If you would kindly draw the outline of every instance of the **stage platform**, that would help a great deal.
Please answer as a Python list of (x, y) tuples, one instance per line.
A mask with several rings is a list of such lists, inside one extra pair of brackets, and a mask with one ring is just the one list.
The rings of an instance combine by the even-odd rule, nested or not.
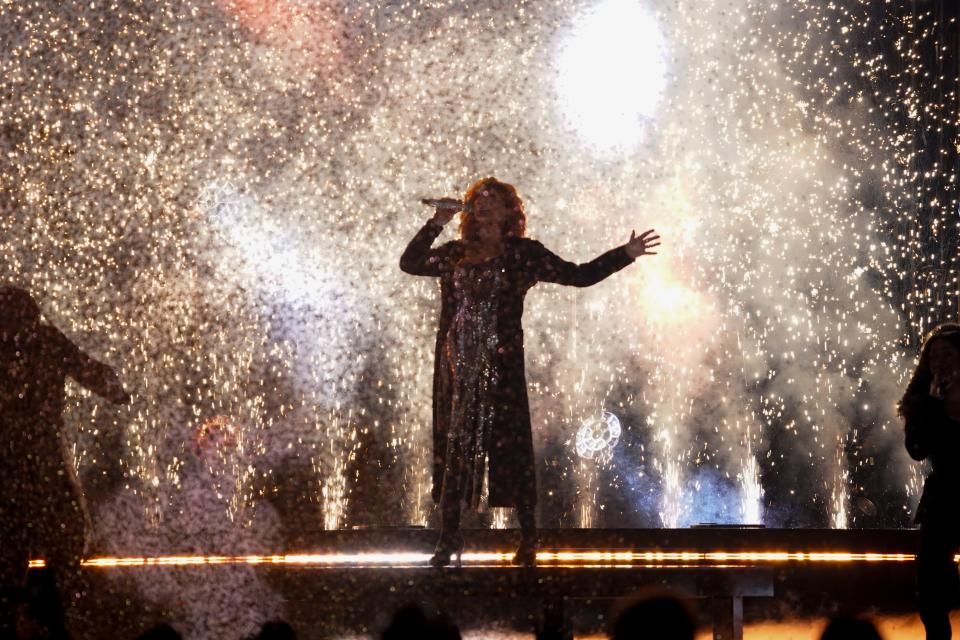
[(151, 571), (187, 571), (216, 578), (217, 566), (244, 564), (252, 566), (280, 591), (293, 609), (315, 629), (325, 624), (316, 594), (334, 594), (342, 602), (376, 603), (386, 609), (410, 601), (432, 602), (456, 614), (467, 603), (492, 620), (503, 610), (497, 603), (521, 603), (536, 615), (527, 617), (542, 627), (569, 635), (578, 625), (576, 613), (585, 603), (609, 609), (613, 600), (650, 588), (666, 589), (694, 600), (705, 621), (713, 623), (714, 639), (741, 639), (745, 605), (774, 610), (786, 601), (808, 603), (823, 610), (879, 608), (886, 610), (912, 610), (913, 563), (917, 532), (912, 530), (794, 530), (724, 527), (637, 530), (549, 529), (541, 531), (541, 551), (535, 568), (514, 567), (509, 563), (520, 532), (513, 530), (465, 530), (464, 566), (436, 569), (427, 565), (438, 532), (412, 527), (318, 531), (288, 543), (287, 548), (246, 555), (175, 555), (143, 558), (134, 549), (120, 557), (92, 557), (83, 563), (90, 575)]

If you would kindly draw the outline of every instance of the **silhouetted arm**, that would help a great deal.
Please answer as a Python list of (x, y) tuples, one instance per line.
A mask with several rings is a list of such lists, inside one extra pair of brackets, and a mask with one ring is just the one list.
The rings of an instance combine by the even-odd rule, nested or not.
[(110, 367), (92, 358), (83, 352), (61, 333), (57, 331), (58, 350), (65, 373), (91, 392), (116, 404), (125, 404), (131, 399), (124, 389), (115, 371)]
[(528, 240), (528, 265), (534, 269), (536, 280), (578, 287), (592, 286), (635, 261), (627, 253), (625, 246), (615, 248), (586, 263), (578, 264), (567, 261), (550, 252), (540, 241)]
[(444, 245), (436, 249), (432, 248), (433, 243), (442, 231), (443, 225), (431, 219), (420, 229), (407, 246), (400, 259), (400, 267), (402, 271), (412, 275), (440, 277), (441, 263), (446, 254), (448, 245)]

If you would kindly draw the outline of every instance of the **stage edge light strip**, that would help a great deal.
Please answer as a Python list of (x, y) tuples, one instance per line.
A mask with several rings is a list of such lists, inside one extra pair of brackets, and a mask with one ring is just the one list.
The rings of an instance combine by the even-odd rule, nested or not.
[[(891, 553), (824, 551), (717, 551), (707, 552), (685, 551), (592, 551), (540, 551), (536, 556), (539, 563), (589, 566), (596, 565), (605, 566), (613, 564), (624, 566), (640, 563), (675, 563), (692, 564), (757, 563), (764, 564), (787, 563), (847, 563), (851, 562), (882, 563), (913, 562), (917, 556), (911, 553)], [(407, 566), (426, 562), (431, 554), (411, 552), (379, 552), (375, 553), (353, 553), (260, 555), (227, 556), (223, 555), (182, 555), (147, 557), (97, 557), (83, 560), (80, 566), (94, 568), (192, 566), (245, 564), (250, 565), (315, 566)], [(513, 556), (513, 551), (501, 552), (470, 552), (462, 554), (464, 563), (509, 563)], [(36, 559), (29, 562), (29, 567), (34, 569), (46, 567), (45, 559)], [(960, 553), (953, 558), (960, 563)]]

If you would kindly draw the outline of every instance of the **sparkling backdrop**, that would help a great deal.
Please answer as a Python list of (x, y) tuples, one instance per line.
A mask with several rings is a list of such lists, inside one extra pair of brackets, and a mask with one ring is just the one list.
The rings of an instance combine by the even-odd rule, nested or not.
[[(626, 103), (620, 116), (642, 113), (642, 135), (624, 136), (619, 145), (591, 139), (571, 112), (561, 77), (572, 40), (601, 4), (577, 1), (468, 3), (231, 1), (45, 3), (0, 1), (0, 189), (2, 277), (31, 289), (52, 321), (90, 353), (116, 366), (134, 399), (130, 407), (108, 408), (76, 389), (66, 420), (95, 516), (123, 503), (160, 529), (184, 514), (171, 508), (196, 464), (190, 434), (218, 415), (237, 427), (223, 516), (242, 528), (269, 499), (288, 529), (429, 521), (430, 383), (437, 292), (435, 283), (399, 273), (398, 254), (429, 213), (416, 204), (421, 196), (457, 196), (474, 179), (491, 174), (518, 185), (535, 235), (563, 256), (581, 261), (628, 239), (630, 229), (656, 228), (665, 239), (660, 253), (585, 291), (541, 285), (527, 298), (526, 346), (544, 525), (679, 526), (710, 519), (801, 526), (904, 525), (917, 491), (917, 469), (906, 460), (893, 410), (921, 333), (956, 309), (956, 82), (937, 47), (957, 24), (931, 7), (897, 11), (866, 2), (607, 2), (601, 9), (649, 15), (662, 37), (664, 84), (642, 111)], [(577, 426), (600, 409), (617, 414), (625, 431), (613, 459), (601, 464), (579, 460), (572, 446)], [(624, 63), (617, 83), (652, 82), (643, 59)], [(848, 504), (855, 493), (882, 505), (880, 520), (863, 520)]]

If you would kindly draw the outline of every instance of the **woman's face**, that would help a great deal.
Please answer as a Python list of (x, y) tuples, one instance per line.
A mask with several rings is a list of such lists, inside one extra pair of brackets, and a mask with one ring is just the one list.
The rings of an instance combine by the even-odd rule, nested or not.
[(483, 189), (474, 197), (473, 208), (475, 219), (479, 225), (482, 233), (496, 232), (498, 234), (502, 232), (511, 212), (510, 205), (507, 198), (494, 189)]
[(943, 339), (934, 339), (930, 346), (929, 357), (929, 366), (932, 379), (929, 393), (933, 398), (943, 399), (950, 388), (960, 381), (960, 350), (950, 341)]

